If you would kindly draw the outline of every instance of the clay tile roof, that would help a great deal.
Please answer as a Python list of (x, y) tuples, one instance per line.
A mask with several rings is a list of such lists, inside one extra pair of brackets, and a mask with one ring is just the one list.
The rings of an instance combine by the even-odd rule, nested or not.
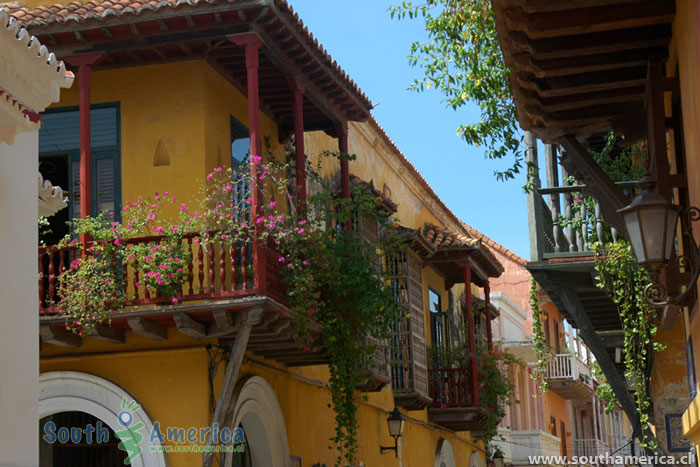
[(489, 249), (483, 245), (480, 239), (468, 237), (464, 235), (448, 231), (430, 223), (425, 223), (423, 230), (421, 234), (427, 243), (437, 252), (444, 252), (464, 250), (469, 250), (469, 256), (473, 258), (478, 265), (491, 277), (499, 277), (504, 270), (503, 266)]
[(470, 248), (480, 245), (480, 241), (460, 234), (444, 230), (439, 227), (429, 223), (425, 223), (422, 235), (431, 246), (436, 250), (447, 249)]
[(507, 258), (519, 265), (524, 267), (528, 264), (526, 260), (478, 230), (463, 222), (461, 223), (473, 237), (478, 239)]
[[(98, 23), (111, 17), (124, 17), (125, 22), (131, 20), (133, 16), (137, 16), (147, 12), (158, 12), (164, 10), (175, 10), (183, 8), (197, 9), (212, 6), (233, 5), (243, 3), (242, 0), (152, 0), (148, 1), (126, 0), (94, 0), (84, 3), (76, 1), (67, 4), (59, 3), (48, 6), (39, 6), (31, 10), (19, 3), (8, 3), (0, 6), (0, 10), (5, 10), (23, 26), (29, 28), (46, 28), (54, 24), (62, 24), (73, 22), (77, 25), (90, 22)], [(286, 0), (272, 0), (274, 6), (294, 24), (296, 28), (305, 38), (306, 44), (312, 47), (322, 63), (329, 67), (332, 74), (349, 88), (369, 116), (369, 111), (373, 106), (369, 99), (312, 34)], [(41, 31), (32, 31), (40, 35)]]
[[(389, 215), (395, 213), (397, 210), (397, 205), (386, 195), (375, 188), (372, 179), (368, 182), (351, 173), (349, 176), (350, 180), (350, 186), (351, 192), (357, 192), (375, 197), (380, 201), (382, 205), (389, 213)], [(339, 176), (333, 182), (332, 190), (336, 194), (340, 193), (341, 189), (341, 181)]]

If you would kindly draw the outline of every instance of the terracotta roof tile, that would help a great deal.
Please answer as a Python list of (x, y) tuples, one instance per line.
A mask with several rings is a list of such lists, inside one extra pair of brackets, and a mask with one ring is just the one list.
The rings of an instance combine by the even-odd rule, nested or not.
[(507, 248), (466, 223), (462, 222), (462, 225), (469, 231), (472, 236), (481, 240), (490, 247), (497, 251), (517, 264), (523, 267), (527, 265), (527, 260), (521, 257)]
[[(361, 193), (369, 195), (379, 199), (383, 207), (391, 214), (395, 213), (397, 210), (397, 205), (386, 195), (375, 188), (372, 179), (368, 182), (351, 173), (349, 176), (350, 180), (350, 185), (351, 191), (358, 191)], [(341, 187), (340, 177), (337, 177), (334, 181), (332, 187), (333, 192), (337, 194), (340, 193)]]
[(437, 226), (429, 223), (425, 223), (422, 235), (431, 246), (436, 250), (467, 248), (477, 247), (481, 244), (479, 240), (456, 233), (444, 230)]

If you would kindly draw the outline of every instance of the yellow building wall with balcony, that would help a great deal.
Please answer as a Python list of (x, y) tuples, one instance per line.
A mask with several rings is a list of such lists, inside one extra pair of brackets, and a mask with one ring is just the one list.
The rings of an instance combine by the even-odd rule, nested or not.
[[(199, 185), (213, 168), (230, 164), (230, 115), (247, 125), (247, 100), (235, 87), (203, 61), (186, 62), (93, 72), (91, 103), (120, 102), (122, 202), (152, 195), (156, 192), (168, 191), (184, 202), (191, 200)], [(41, 371), (78, 371), (100, 376), (125, 389), (140, 403), (153, 420), (160, 421), (162, 426), (205, 427), (211, 423), (209, 375), (210, 360), (205, 344), (216, 342), (189, 338), (170, 327), (168, 341), (153, 341), (128, 332), (125, 344), (111, 344), (88, 338), (80, 349), (70, 350), (44, 343), (41, 352)], [(316, 462), (332, 465), (336, 456), (327, 448), (334, 429), (334, 414), (329, 407), (328, 370), (325, 366), (289, 368), (247, 353), (240, 377), (255, 375), (263, 376), (272, 387), (283, 411), (291, 455), (302, 457), (304, 467)], [(350, 163), (351, 171), (365, 180), (373, 179), (376, 188), (389, 187), (393, 201), (397, 203), (402, 224), (420, 228), (425, 221), (443, 225), (456, 222), (443, 208), (428, 207), (414, 187), (420, 185), (413, 175), (398, 169), (398, 156), (385, 144), (376, 143), (381, 135), (367, 124), (350, 123), (349, 149), (359, 157)], [(483, 446), (473, 442), (468, 433), (454, 433), (429, 423), (425, 410), (408, 412), (400, 448), (403, 465), (421, 467), (434, 464), (436, 446), (441, 438), (447, 439), (454, 449), (458, 465), (468, 465), (472, 453), (484, 458)], [(359, 450), (358, 457), (367, 466), (396, 465), (393, 453), (380, 455), (378, 446), (394, 444), (388, 434), (386, 416), (394, 407), (391, 389), (387, 388), (364, 399), (358, 392)], [(307, 153), (312, 160), (323, 150), (337, 151), (337, 140), (321, 132), (305, 134)], [(282, 154), (277, 128), (271, 119), (261, 113), (261, 127), (264, 153)], [(448, 301), (443, 279), (429, 268), (424, 268), (427, 319), (427, 285), (440, 291), (445, 305)], [(201, 462), (201, 454), (175, 453), (167, 455), (169, 464), (174, 467), (195, 465)], [(74, 86), (54, 107), (73, 106), (78, 104), (78, 86)], [(213, 395), (218, 398), (224, 371), (223, 364), (216, 373)], [(167, 153), (168, 165), (154, 164), (157, 151)], [(328, 175), (338, 169), (329, 167)]]

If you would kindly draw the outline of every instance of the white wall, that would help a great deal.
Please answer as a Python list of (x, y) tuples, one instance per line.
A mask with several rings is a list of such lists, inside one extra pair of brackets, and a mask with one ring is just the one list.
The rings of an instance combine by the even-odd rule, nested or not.
[(0, 467), (29, 466), (36, 467), (38, 463), (38, 385), (39, 367), (37, 265), (37, 198), (36, 175), (38, 168), (38, 132), (25, 132), (17, 135), (14, 146), (0, 143), (0, 253)]

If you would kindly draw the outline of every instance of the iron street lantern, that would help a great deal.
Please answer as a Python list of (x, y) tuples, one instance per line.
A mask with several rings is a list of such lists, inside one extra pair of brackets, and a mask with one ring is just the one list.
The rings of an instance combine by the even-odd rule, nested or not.
[(618, 211), (623, 217), (627, 230), (629, 240), (638, 263), (653, 274), (660, 272), (670, 259), (673, 248), (678, 218), (682, 207), (670, 203), (650, 189), (654, 182), (646, 177), (639, 182), (642, 190), (638, 196), (627, 206)]
[[(623, 216), (629, 240), (638, 263), (649, 271), (652, 281), (644, 289), (644, 297), (651, 305), (658, 307), (679, 303), (689, 294), (700, 273), (700, 250), (693, 237), (691, 222), (700, 219), (700, 210), (695, 207), (682, 208), (678, 205), (672, 204), (653, 191), (654, 181), (646, 175), (640, 182), (641, 192), (629, 205), (617, 211)], [(665, 265), (669, 263), (674, 249), (674, 243), (679, 217), (681, 221), (681, 231), (683, 236), (688, 239), (689, 251), (675, 259), (678, 269), (690, 269), (690, 279), (685, 286), (685, 290), (677, 295), (669, 297), (665, 286), (659, 282), (660, 274)]]
[(398, 458), (398, 440), (402, 435), (404, 422), (404, 418), (401, 412), (395, 407), (393, 411), (389, 415), (387, 419), (388, 428), (390, 436), (394, 437), (394, 446), (386, 447), (380, 445), (380, 453), (382, 454), (388, 451), (394, 451), (397, 458)]

